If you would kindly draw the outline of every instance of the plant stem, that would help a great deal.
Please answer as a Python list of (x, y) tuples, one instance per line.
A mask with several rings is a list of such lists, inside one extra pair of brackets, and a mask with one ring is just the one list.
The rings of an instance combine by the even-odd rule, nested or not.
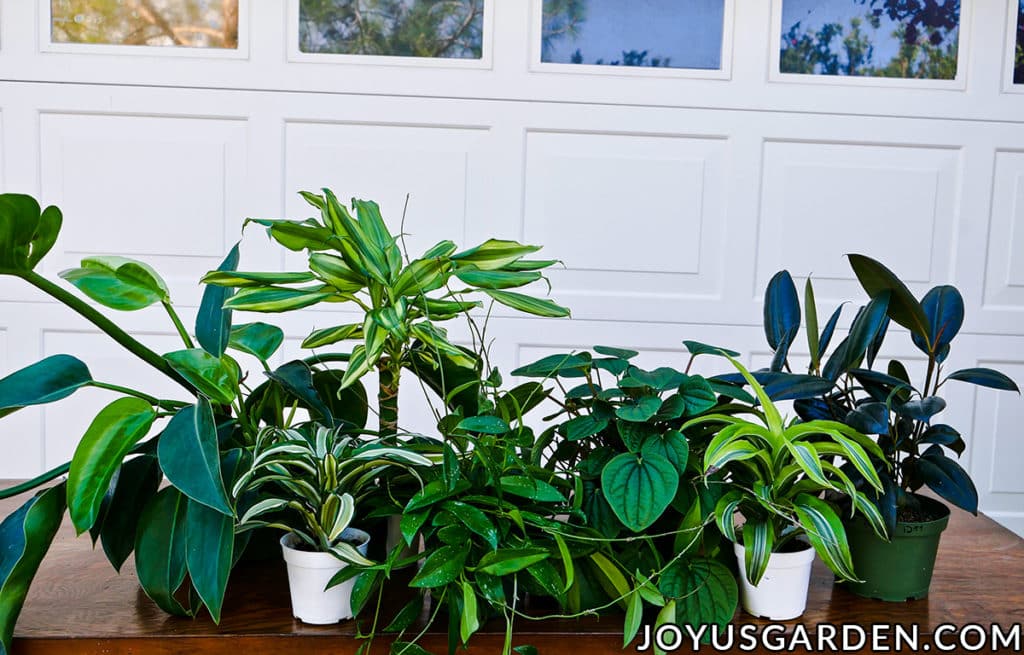
[(142, 399), (159, 408), (169, 410), (176, 410), (186, 405), (186, 403), (180, 401), (166, 400), (157, 398), (136, 390), (118, 385), (96, 381), (90, 382), (90, 386), (113, 391)]
[(378, 392), (379, 420), (379, 430), (381, 438), (392, 438), (398, 433), (398, 397), (400, 369), (396, 370), (395, 364), (396, 360), (389, 355), (381, 358), (378, 362), (379, 381)]
[(0, 499), (4, 499), (16, 496), (48, 482), (68, 472), (70, 468), (70, 462), (63, 464), (32, 479), (12, 487), (6, 489), (0, 490)]
[(169, 301), (163, 300), (162, 304), (170, 317), (177, 331), (181, 337), (187, 349), (192, 349), (196, 347), (177, 313)]
[(56, 299), (88, 320), (125, 348), (194, 394), (196, 390), (182, 377), (159, 355), (129, 335), (93, 307), (76, 296), (33, 271), (18, 271), (16, 275)]

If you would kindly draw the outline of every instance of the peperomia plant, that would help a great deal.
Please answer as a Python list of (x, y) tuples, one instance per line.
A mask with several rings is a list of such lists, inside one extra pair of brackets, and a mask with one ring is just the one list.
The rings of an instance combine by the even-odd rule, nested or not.
[[(328, 188), (318, 195), (303, 191), (302, 197), (321, 214), (303, 221), (251, 219), (268, 228), (269, 236), (288, 249), (308, 253), (308, 271), (279, 273), (220, 271), (207, 274), (204, 283), (240, 288), (225, 304), (227, 308), (259, 312), (275, 312), (299, 309), (323, 302), (353, 304), (364, 314), (361, 321), (316, 330), (303, 341), (303, 347), (312, 349), (357, 339), (341, 388), (345, 388), (375, 368), (379, 374), (378, 401), (381, 436), (393, 436), (398, 430), (398, 393), (402, 369), (410, 369), (440, 392), (444, 372), (453, 366), (472, 371), (477, 363), (472, 353), (451, 343), (438, 323), (462, 316), (481, 306), (480, 291), (494, 301), (527, 314), (550, 317), (568, 317), (569, 311), (551, 301), (509, 291), (543, 279), (541, 272), (556, 261), (523, 259), (541, 248), (511, 241), (491, 240), (461, 252), (452, 241), (441, 241), (410, 262), (400, 249), (401, 236), (390, 233), (375, 202), (353, 199), (351, 213)], [(457, 384), (448, 386), (442, 396), (455, 389)]]
[[(947, 285), (933, 287), (919, 301), (889, 268), (864, 255), (849, 255), (851, 266), (870, 299), (857, 313), (846, 336), (829, 355), (828, 350), (842, 307), (835, 311), (819, 334), (813, 287), (809, 278), (805, 286), (804, 312), (810, 359), (807, 376), (789, 373), (788, 351), (801, 326), (801, 310), (796, 288), (787, 270), (773, 276), (765, 295), (765, 331), (775, 355), (770, 370), (753, 374), (771, 393), (773, 386), (785, 389), (799, 416), (805, 420), (825, 419), (842, 422), (876, 438), (882, 452), (875, 465), (884, 490), (876, 501), (889, 531), (894, 531), (898, 518), (921, 513), (914, 492), (926, 486), (950, 503), (976, 514), (979, 496), (969, 475), (947, 452), (960, 456), (966, 447), (959, 430), (934, 418), (947, 407), (940, 393), (947, 382), (958, 381), (996, 389), (1020, 392), (1015, 382), (1002, 373), (988, 368), (966, 368), (943, 374), (952, 344), (964, 321), (964, 302), (957, 288)], [(906, 366), (898, 359), (890, 359), (883, 370), (874, 369), (881, 354), (891, 321), (909, 330), (912, 344), (926, 357), (926, 368), (920, 382), (914, 383)], [(841, 468), (859, 488), (865, 488), (864, 477), (848, 463)]]
[(822, 492), (829, 491), (849, 497), (854, 512), (862, 514), (881, 538), (888, 539), (882, 516), (868, 495), (856, 489), (848, 475), (829, 460), (839, 457), (850, 463), (877, 494), (883, 488), (868, 453), (881, 456), (881, 451), (873, 441), (846, 425), (833, 421), (818, 420), (785, 424), (780, 412), (763, 388), (739, 362), (731, 360), (747, 383), (755, 390), (761, 410), (750, 410), (757, 420), (747, 420), (732, 414), (710, 414), (693, 419), (683, 429), (710, 422), (722, 426), (707, 447), (702, 467), (705, 475), (711, 476), (727, 470), (726, 490), (715, 507), (716, 522), (721, 532), (732, 542), (737, 542), (735, 517), (738, 512), (744, 519), (741, 532), (747, 578), (754, 586), (759, 583), (766, 570), (771, 554), (793, 539), (805, 535), (810, 544), (840, 579), (856, 580), (845, 531), (835, 507), (820, 498)]

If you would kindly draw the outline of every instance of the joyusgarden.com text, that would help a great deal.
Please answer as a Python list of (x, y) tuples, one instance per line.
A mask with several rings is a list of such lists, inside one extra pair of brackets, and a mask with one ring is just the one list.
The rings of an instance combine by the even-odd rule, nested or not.
[(931, 630), (915, 625), (900, 625), (879, 623), (870, 625), (828, 623), (790, 626), (785, 624), (708, 626), (677, 625), (672, 623), (658, 626), (643, 625), (634, 644), (636, 652), (666, 653), (706, 651), (775, 652), (936, 652), (941, 653), (1022, 652), (1022, 625), (942, 624)]

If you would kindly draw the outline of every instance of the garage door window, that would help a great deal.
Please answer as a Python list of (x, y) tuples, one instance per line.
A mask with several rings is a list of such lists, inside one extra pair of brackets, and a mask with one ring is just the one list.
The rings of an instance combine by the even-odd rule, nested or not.
[(103, 46), (143, 46), (177, 48), (195, 48), (237, 50), (239, 46), (239, 1), (234, 0), (51, 0), (49, 16), (50, 41), (54, 44), (85, 44)]

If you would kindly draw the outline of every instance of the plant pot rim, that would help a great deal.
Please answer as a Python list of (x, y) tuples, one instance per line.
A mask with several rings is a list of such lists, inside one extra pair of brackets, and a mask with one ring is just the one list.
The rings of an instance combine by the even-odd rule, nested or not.
[[(295, 544), (301, 541), (294, 533), (289, 532), (282, 536), (280, 541), (285, 561), (291, 566), (297, 566), (305, 568), (344, 568), (348, 564), (329, 552), (303, 550), (296, 548)], [(370, 539), (370, 535), (365, 531), (351, 527), (342, 532), (343, 540), (353, 545), (359, 553), (365, 556)]]
[[(780, 569), (787, 568), (794, 568), (803, 566), (814, 559), (816, 552), (809, 542), (803, 539), (796, 539), (795, 542), (806, 547), (797, 551), (787, 552), (779, 552), (773, 551), (770, 555), (768, 563), (768, 568)], [(738, 541), (733, 543), (734, 549), (734, 553), (742, 563), (745, 551), (742, 543)]]

